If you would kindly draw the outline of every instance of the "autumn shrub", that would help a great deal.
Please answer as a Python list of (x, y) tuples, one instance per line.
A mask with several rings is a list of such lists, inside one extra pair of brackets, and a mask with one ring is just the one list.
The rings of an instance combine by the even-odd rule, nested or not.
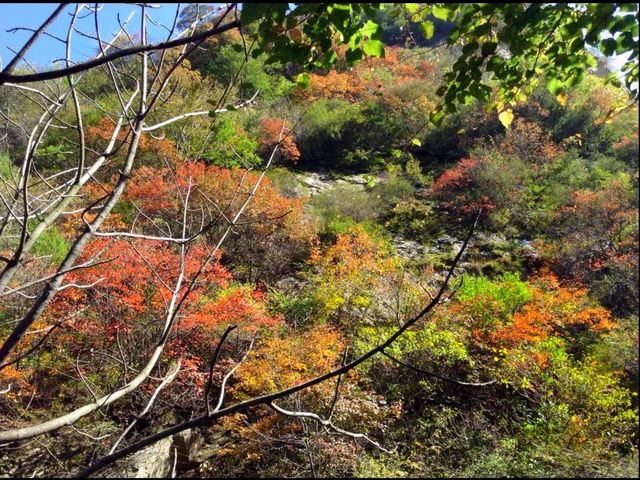
[(622, 90), (611, 85), (607, 85), (604, 78), (589, 74), (589, 81), (583, 82), (569, 93), (566, 107), (561, 105), (546, 97), (552, 112), (548, 122), (554, 141), (559, 144), (568, 142), (579, 150), (584, 157), (590, 157), (595, 154), (606, 152), (625, 135), (633, 134), (638, 128), (638, 119), (637, 106), (627, 107), (628, 99)]
[(614, 143), (611, 147), (614, 157), (626, 164), (632, 166), (636, 166), (636, 163), (640, 149), (638, 141), (638, 132), (624, 135), (618, 142)]
[[(191, 232), (196, 234), (195, 225), (201, 225), (202, 220), (200, 207), (204, 209), (211, 224), (204, 235), (213, 241), (221, 236), (229, 225), (221, 221), (221, 211), (228, 220), (235, 216), (246, 200), (259, 178), (259, 174), (242, 169), (229, 169), (198, 162), (177, 162), (172, 168), (154, 169), (143, 167), (135, 171), (129, 187), (125, 192), (125, 200), (135, 202), (147, 216), (139, 219), (138, 227), (150, 232), (156, 231), (155, 222), (181, 228), (182, 208), (181, 199), (190, 190), (191, 214), (187, 217), (193, 226)], [(263, 178), (261, 185), (244, 211), (243, 218), (234, 228), (234, 241), (226, 243), (223, 261), (232, 267), (237, 278), (252, 281), (272, 281), (291, 271), (296, 262), (303, 262), (315, 239), (313, 222), (303, 217), (303, 199), (291, 199), (282, 196), (268, 178)], [(164, 193), (158, 198), (159, 191)]]
[(360, 225), (356, 226), (345, 233), (336, 235), (335, 244), (322, 248), (315, 248), (309, 260), (312, 269), (307, 275), (311, 285), (311, 293), (320, 307), (318, 315), (318, 320), (334, 320), (339, 323), (350, 323), (360, 316), (357, 312), (367, 311), (375, 300), (376, 290), (381, 284), (384, 276), (394, 271), (397, 266), (397, 260), (390, 256), (390, 248), (381, 237), (368, 232)]
[(638, 299), (637, 281), (638, 249), (638, 214), (633, 199), (636, 194), (627, 175), (623, 174), (607, 182), (602, 190), (578, 190), (573, 192), (570, 199), (557, 213), (550, 228), (554, 234), (545, 251), (550, 258), (555, 269), (559, 274), (577, 279), (593, 286), (600, 299), (622, 316), (637, 309)]
[(628, 317), (617, 321), (620, 328), (616, 328), (602, 335), (594, 344), (589, 347), (589, 353), (591, 358), (595, 359), (602, 370), (607, 371), (616, 372), (622, 375), (623, 383), (629, 386), (632, 391), (638, 391), (639, 375), (639, 363), (638, 359), (639, 351), (638, 345), (639, 341), (637, 317)]
[(261, 127), (262, 133), (259, 141), (258, 152), (264, 159), (268, 159), (277, 145), (276, 158), (284, 162), (295, 163), (300, 159), (300, 152), (295, 142), (295, 135), (287, 121), (283, 119), (275, 118), (264, 118), (261, 122)]
[(491, 230), (500, 230), (515, 236), (522, 231), (530, 231), (535, 225), (535, 219), (529, 211), (535, 171), (531, 166), (518, 157), (503, 155), (500, 150), (482, 148), (475, 151), (470, 157), (461, 159), (452, 167), (444, 171), (433, 183), (426, 194), (428, 198), (439, 202), (439, 209), (449, 216), (446, 223), (459, 224), (471, 221), (482, 208), (481, 222), (484, 228)]
[(331, 70), (325, 74), (311, 73), (309, 76), (309, 88), (297, 88), (296, 95), (300, 98), (311, 102), (316, 100), (337, 98), (353, 102), (359, 100), (365, 93), (365, 84), (358, 76), (355, 71), (349, 72), (339, 72), (335, 70)]
[(563, 149), (552, 141), (549, 133), (544, 131), (543, 127), (535, 123), (518, 118), (513, 123), (507, 131), (499, 148), (504, 154), (515, 156), (527, 163), (538, 167), (563, 153)]

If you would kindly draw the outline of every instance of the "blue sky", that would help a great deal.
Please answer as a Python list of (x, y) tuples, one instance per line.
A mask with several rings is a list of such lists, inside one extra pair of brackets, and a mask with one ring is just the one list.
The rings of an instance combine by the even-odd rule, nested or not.
[[(9, 34), (6, 30), (16, 27), (38, 28), (47, 17), (54, 11), (58, 4), (32, 4), (0, 3), (0, 57), (4, 66), (15, 56), (8, 47), (18, 50), (30, 36), (31, 32), (21, 31)], [(108, 41), (119, 28), (117, 17), (118, 12), (123, 23), (131, 12), (135, 11), (128, 28), (129, 33), (140, 32), (140, 7), (128, 4), (104, 4), (99, 14), (101, 37)], [(26, 59), (41, 68), (50, 67), (54, 60), (64, 58), (65, 52), (63, 44), (49, 37), (42, 36), (29, 52)], [(72, 43), (72, 61), (79, 61), (95, 55), (98, 47), (96, 41), (75, 34)], [(157, 4), (160, 8), (148, 10), (151, 18), (171, 27), (179, 3)], [(53, 35), (65, 38), (71, 15), (75, 10), (75, 3), (68, 6), (47, 31)], [(77, 26), (80, 30), (90, 34), (95, 32), (93, 14), (77, 22)], [(148, 22), (150, 40), (161, 40), (167, 31)], [(182, 3), (180, 9), (188, 4)]]

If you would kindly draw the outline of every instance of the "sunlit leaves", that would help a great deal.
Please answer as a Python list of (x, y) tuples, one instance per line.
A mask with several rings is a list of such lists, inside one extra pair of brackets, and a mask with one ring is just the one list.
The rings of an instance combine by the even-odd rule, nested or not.
[(420, 28), (421, 32), (426, 39), (430, 39), (433, 36), (434, 32), (434, 26), (433, 22), (429, 21), (425, 21), (421, 23), (420, 24)]
[[(373, 4), (295, 4), (291, 9), (285, 4), (246, 4), (242, 11), (242, 23), (255, 23), (261, 16), (266, 19), (258, 25), (260, 44), (257, 51), (268, 50), (271, 61), (294, 62), (306, 66), (326, 67), (335, 63), (334, 42), (349, 46), (345, 54), (346, 62), (352, 65), (366, 57), (383, 57), (382, 28), (371, 19), (371, 13), (383, 8), (389, 9), (391, 16), (417, 23), (423, 36), (428, 39), (436, 34), (434, 20), (454, 23), (448, 39), (449, 44), (463, 43), (461, 58), (453, 65), (456, 81), (446, 80), (446, 91), (441, 91), (443, 107), (432, 114), (432, 121), (439, 125), (445, 112), (454, 112), (457, 104), (470, 104), (474, 98), (487, 103), (494, 84), (497, 88), (497, 98), (505, 104), (514, 104), (523, 100), (535, 87), (537, 75), (545, 74), (549, 88), (554, 95), (582, 81), (586, 70), (595, 66), (593, 56), (586, 51), (587, 46), (598, 48), (607, 56), (631, 51), (631, 59), (637, 58), (637, 16), (624, 4), (440, 4), (393, 5)], [(626, 84), (637, 95), (632, 86), (638, 79), (637, 63), (631, 62), (623, 66)], [(301, 27), (289, 20), (301, 17), (305, 18)], [(603, 39), (605, 31), (614, 36)]]
[(511, 109), (507, 109), (499, 113), (498, 117), (500, 122), (502, 123), (505, 128), (509, 128), (514, 118), (514, 115), (512, 110)]

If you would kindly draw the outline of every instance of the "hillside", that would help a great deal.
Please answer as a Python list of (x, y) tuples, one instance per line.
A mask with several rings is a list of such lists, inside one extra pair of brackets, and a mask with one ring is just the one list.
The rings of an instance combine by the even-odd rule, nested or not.
[[(441, 44), (451, 33), (450, 23), (436, 21), (433, 39), (419, 41), (380, 12), (374, 19), (385, 27), (384, 56), (367, 56), (352, 65), (346, 45), (335, 44), (335, 65), (305, 69), (295, 62), (272, 62), (267, 52), (245, 55), (258, 30), (228, 29), (187, 51), (179, 47), (119, 58), (86, 72), (28, 84), (32, 91), (2, 85), (0, 139), (0, 256), (0, 340), (13, 348), (0, 364), (0, 476), (71, 476), (107, 455), (159, 433), (164, 439), (95, 475), (206, 477), (638, 477), (638, 210), (638, 106), (624, 86), (614, 84), (603, 60), (562, 93), (552, 93), (543, 79), (505, 116), (471, 97), (436, 125), (431, 119), (443, 96), (437, 92), (458, 60), (463, 46)], [(179, 21), (188, 26), (198, 15), (187, 6)], [(215, 16), (193, 31), (211, 30)], [(121, 35), (115, 48), (129, 47)]]

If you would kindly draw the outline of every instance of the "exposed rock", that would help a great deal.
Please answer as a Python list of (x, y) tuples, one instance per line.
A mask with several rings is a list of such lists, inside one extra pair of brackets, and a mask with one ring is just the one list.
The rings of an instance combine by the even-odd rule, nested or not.
[(435, 244), (442, 245), (449, 245), (459, 241), (449, 235), (445, 234), (444, 234), (435, 240)]
[(203, 435), (198, 431), (189, 429), (175, 435), (173, 438), (173, 446), (176, 450), (177, 456), (177, 462), (180, 469), (188, 468), (194, 466), (194, 459), (203, 446), (205, 439)]
[(288, 276), (281, 279), (276, 282), (275, 286), (278, 290), (288, 292), (298, 291), (301, 289), (305, 282), (298, 278), (292, 276)]
[(189, 429), (168, 438), (163, 439), (145, 448), (101, 472), (99, 476), (103, 478), (164, 478), (171, 477), (175, 461), (177, 472), (197, 466), (197, 456), (200, 450), (203, 449), (204, 437), (199, 431)]
[(539, 253), (537, 249), (533, 246), (533, 242), (528, 240), (520, 239), (518, 243), (522, 251), (522, 254), (526, 257), (535, 258), (539, 257)]
[(308, 173), (297, 174), (296, 178), (308, 195), (311, 196), (322, 193), (339, 185), (349, 185), (354, 187), (354, 189), (363, 190), (369, 185), (374, 185), (384, 180), (382, 176), (373, 176), (364, 174), (343, 176), (339, 178), (334, 178), (326, 172), (306, 172)]
[(415, 241), (411, 240), (407, 240), (400, 236), (393, 236), (393, 244), (396, 250), (401, 257), (412, 260), (417, 260), (422, 258), (425, 252), (425, 247), (421, 244)]
[(161, 478), (170, 477), (172, 472), (174, 456), (173, 439), (170, 437), (161, 440), (135, 453), (129, 457), (110, 468), (103, 470), (98, 477), (105, 478)]
[(333, 187), (335, 183), (328, 174), (315, 172), (307, 173), (301, 175), (297, 175), (298, 181), (308, 189), (309, 195), (313, 195), (324, 192), (324, 191)]

